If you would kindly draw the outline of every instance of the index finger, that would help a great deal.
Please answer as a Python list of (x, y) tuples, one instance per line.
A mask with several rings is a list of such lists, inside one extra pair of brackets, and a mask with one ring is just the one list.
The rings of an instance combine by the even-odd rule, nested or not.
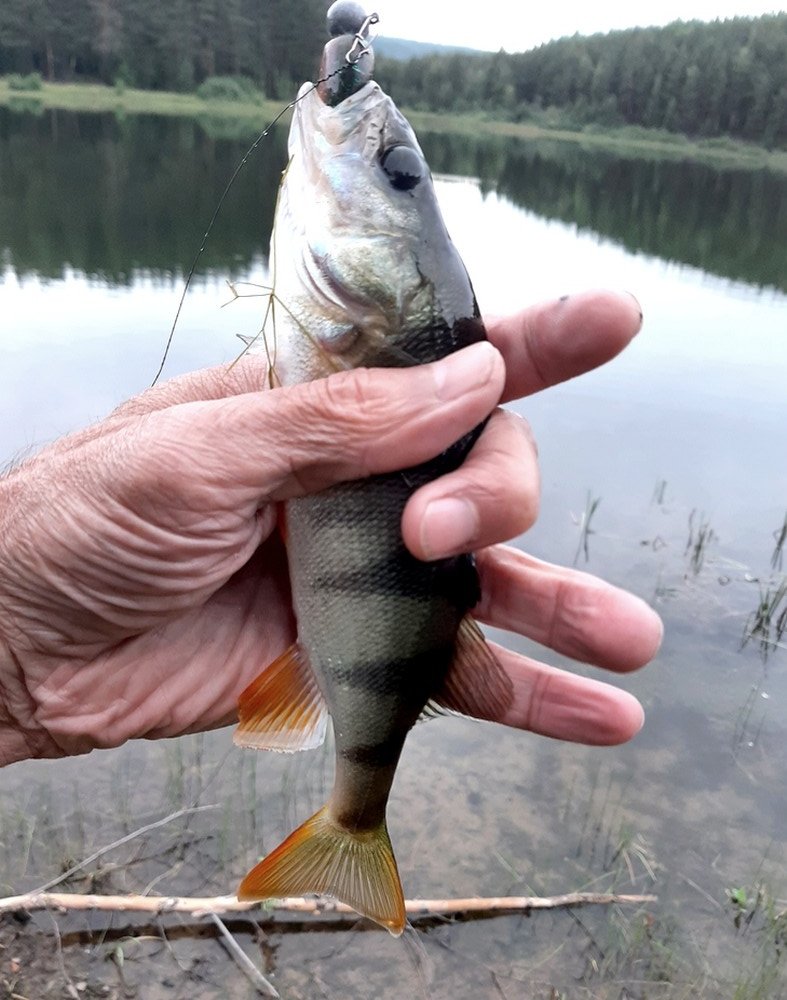
[[(489, 339), (503, 356), (507, 371), (503, 402), (528, 395), (591, 370), (612, 359), (629, 343), (642, 326), (642, 314), (639, 304), (631, 293), (599, 290), (580, 293), (533, 305), (513, 315), (484, 317)], [(168, 380), (123, 403), (112, 415), (122, 417), (137, 416), (187, 401), (206, 401), (261, 390), (266, 386), (267, 364), (260, 354), (246, 354), (230, 366), (221, 365), (185, 374)]]
[(623, 350), (640, 330), (642, 323), (642, 313), (638, 302), (630, 293), (599, 290), (575, 294), (531, 306), (512, 316), (484, 318), (488, 336), (506, 360), (507, 377), (502, 401), (508, 401), (528, 395), (591, 370), (610, 360)]

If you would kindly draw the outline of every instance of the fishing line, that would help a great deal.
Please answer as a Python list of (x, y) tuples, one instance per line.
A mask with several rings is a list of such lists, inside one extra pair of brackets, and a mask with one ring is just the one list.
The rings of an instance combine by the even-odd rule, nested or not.
[(368, 16), (361, 29), (356, 34), (353, 46), (346, 56), (346, 65), (341, 65), (330, 73), (319, 79), (307, 90), (286, 105), (257, 137), (245, 153), (232, 174), (219, 199), (188, 272), (159, 367), (151, 383), (151, 387), (156, 385), (162, 373), (169, 355), (178, 321), (195, 271), (223, 204), (240, 171), (261, 142), (287, 113), (319, 87), (344, 71), (347, 65), (354, 65), (371, 49), (366, 35), (370, 26), (378, 21), (377, 14)]

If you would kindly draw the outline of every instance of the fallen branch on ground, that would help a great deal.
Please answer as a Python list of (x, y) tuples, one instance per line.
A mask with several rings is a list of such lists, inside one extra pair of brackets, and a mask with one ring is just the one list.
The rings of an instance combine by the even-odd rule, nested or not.
[[(239, 901), (233, 896), (203, 897), (173, 897), (130, 895), (117, 896), (69, 893), (34, 892), (0, 899), (0, 913), (38, 911), (48, 909), (71, 911), (93, 910), (119, 912), (141, 912), (158, 914), (185, 913), (197, 916), (247, 912), (258, 909), (271, 913), (278, 912), (313, 914), (354, 914), (354, 910), (342, 903), (322, 899), (288, 898), (264, 903)], [(491, 915), (545, 909), (569, 908), (591, 905), (619, 905), (653, 903), (658, 898), (652, 895), (574, 892), (555, 896), (489, 897), (419, 900), (406, 900), (406, 913), (411, 918), (468, 914)]]

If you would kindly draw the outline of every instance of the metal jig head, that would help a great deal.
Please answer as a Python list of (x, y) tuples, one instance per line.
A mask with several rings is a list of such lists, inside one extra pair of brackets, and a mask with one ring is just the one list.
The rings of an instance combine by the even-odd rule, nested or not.
[(371, 27), (379, 22), (379, 16), (375, 12), (367, 16), (360, 28), (355, 34), (355, 38), (351, 47), (347, 53), (345, 58), (349, 65), (354, 65), (366, 54), (371, 51), (371, 44), (369, 39), (369, 35)]

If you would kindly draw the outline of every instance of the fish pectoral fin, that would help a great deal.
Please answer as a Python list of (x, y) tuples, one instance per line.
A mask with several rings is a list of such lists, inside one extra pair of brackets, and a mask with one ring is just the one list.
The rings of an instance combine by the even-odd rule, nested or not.
[(238, 706), (239, 724), (234, 734), (234, 741), (238, 746), (289, 752), (317, 748), (324, 741), (328, 715), (325, 703), (307, 659), (298, 645), (294, 643), (285, 653), (267, 667), (240, 695)]
[(358, 912), (385, 927), (396, 937), (404, 931), (406, 915), (402, 888), (385, 821), (373, 830), (354, 832), (344, 829), (330, 817), (329, 806), (325, 806), (291, 835), (245, 876), (237, 892), (238, 900), (245, 901), (301, 896), (308, 893), (326, 894), (349, 905)]
[(461, 622), (457, 636), (454, 657), (443, 687), (430, 702), (425, 711), (427, 717), (441, 714), (441, 709), (484, 720), (500, 721), (512, 704), (514, 695), (512, 681), (487, 643), (486, 639), (477, 623), (470, 615), (466, 615)]

